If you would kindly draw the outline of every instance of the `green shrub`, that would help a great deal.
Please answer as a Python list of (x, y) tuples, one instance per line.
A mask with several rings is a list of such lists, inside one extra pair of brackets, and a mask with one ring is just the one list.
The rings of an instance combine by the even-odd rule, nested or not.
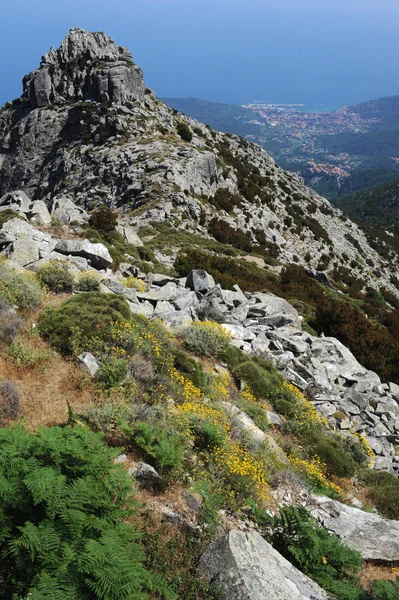
[(95, 375), (95, 380), (102, 387), (107, 390), (117, 388), (123, 381), (126, 377), (128, 372), (128, 365), (126, 361), (122, 359), (114, 357), (108, 357), (101, 365)]
[(179, 469), (181, 465), (185, 449), (185, 441), (179, 434), (171, 433), (162, 428), (153, 427), (148, 423), (143, 421), (139, 421), (131, 425), (125, 423), (121, 425), (123, 431), (129, 438), (132, 444), (145, 453), (147, 460), (157, 468), (169, 475)]
[(59, 308), (48, 308), (40, 313), (38, 324), (39, 332), (44, 338), (49, 340), (52, 346), (61, 353), (71, 354), (82, 349), (90, 349), (90, 343), (95, 344), (98, 339), (105, 340), (110, 337), (113, 323), (130, 319), (131, 313), (126, 300), (121, 296), (113, 294), (104, 294), (97, 292), (90, 292), (83, 294), (79, 294), (63, 302)]
[(261, 406), (252, 402), (240, 402), (236, 404), (240, 409), (248, 415), (262, 431), (266, 432), (269, 427), (269, 424), (266, 412)]
[(99, 274), (95, 271), (84, 271), (78, 274), (77, 280), (75, 284), (75, 290), (83, 292), (98, 291), (100, 287), (100, 278)]
[(26, 272), (21, 272), (15, 271), (8, 266), (6, 262), (0, 262), (0, 300), (11, 306), (16, 305), (21, 308), (32, 308), (38, 305), (41, 299), (43, 292), (36, 278), (33, 274)]
[(84, 427), (69, 428), (53, 427), (31, 432), (20, 427), (0, 430), (0, 461), (2, 477), (2, 493), (0, 499), (2, 519), (2, 542), (0, 552), (0, 574), (3, 598), (61, 599), (82, 598), (117, 600), (124, 598), (144, 599), (146, 588), (163, 593), (166, 597), (173, 598), (159, 578), (151, 575), (143, 566), (143, 549), (137, 542), (137, 534), (126, 521), (133, 511), (131, 480), (125, 470), (111, 461), (118, 454), (104, 445), (100, 434), (96, 434)]
[(14, 342), (6, 349), (6, 353), (16, 365), (20, 366), (31, 367), (42, 365), (51, 357), (52, 352), (44, 349), (34, 349), (26, 346), (19, 340)]
[(197, 387), (202, 390), (206, 389), (207, 379), (206, 374), (204, 373), (202, 365), (199, 361), (192, 358), (185, 352), (175, 348), (173, 352), (174, 363), (174, 367), (179, 371)]
[(338, 436), (323, 432), (317, 428), (312, 428), (306, 425), (301, 432), (301, 442), (312, 456), (318, 456), (322, 463), (326, 465), (328, 473), (340, 477), (350, 477), (354, 476), (357, 470), (357, 465), (345, 446), (345, 441)]
[(258, 364), (253, 360), (250, 359), (239, 365), (233, 369), (233, 373), (236, 378), (245, 382), (252, 390), (256, 397), (266, 399), (273, 400), (281, 391), (281, 386), (282, 378), (273, 366), (263, 361), (264, 365)]
[(399, 578), (397, 578), (396, 581), (378, 581), (374, 582), (372, 589), (373, 595), (375, 598), (375, 600), (397, 600), (399, 597)]
[(68, 261), (58, 260), (52, 260), (45, 264), (40, 266), (36, 273), (37, 277), (41, 284), (51, 291), (56, 293), (71, 292), (74, 284), (74, 278), (69, 269)]
[(177, 128), (177, 132), (183, 141), (190, 142), (192, 141), (193, 135), (191, 130), (185, 122), (182, 121), (178, 123)]
[(220, 325), (211, 321), (206, 321), (202, 322), (198, 321), (185, 328), (182, 333), (183, 338), (188, 348), (201, 356), (216, 356), (227, 346), (231, 339), (231, 335)]
[(369, 495), (371, 498), (380, 514), (389, 519), (399, 520), (399, 479), (391, 473), (385, 472), (378, 472), (370, 469), (366, 469), (361, 474), (361, 478), (369, 487)]

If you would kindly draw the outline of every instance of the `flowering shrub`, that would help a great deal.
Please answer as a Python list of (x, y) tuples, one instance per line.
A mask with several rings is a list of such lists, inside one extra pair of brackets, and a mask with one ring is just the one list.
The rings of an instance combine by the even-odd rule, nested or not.
[(329, 481), (324, 474), (325, 465), (316, 457), (309, 461), (294, 457), (289, 457), (290, 463), (294, 470), (305, 477), (306, 479), (313, 488), (317, 490), (327, 490), (337, 497), (343, 497), (343, 492), (340, 487)]
[(229, 484), (236, 494), (253, 495), (263, 502), (268, 498), (269, 487), (265, 477), (263, 464), (248, 450), (234, 441), (230, 441), (228, 445), (224, 447), (218, 447), (213, 450), (212, 457), (220, 471), (220, 475)]
[(100, 287), (100, 277), (98, 273), (94, 271), (82, 271), (78, 276), (77, 280), (75, 284), (75, 289), (79, 291), (85, 292), (94, 291), (98, 291)]
[(146, 288), (146, 287), (145, 283), (141, 280), (135, 277), (131, 276), (128, 276), (124, 281), (124, 285), (128, 288), (132, 288), (140, 292), (144, 292)]
[(32, 308), (39, 304), (42, 296), (43, 292), (35, 275), (27, 272), (17, 272), (10, 268), (5, 261), (0, 261), (0, 300), (11, 306), (16, 305), (21, 308)]
[(224, 329), (221, 325), (211, 321), (198, 321), (185, 328), (182, 334), (185, 342), (188, 348), (201, 356), (215, 356), (223, 350), (231, 341), (231, 334)]
[(150, 321), (141, 315), (131, 315), (131, 319), (114, 323), (111, 333), (111, 344), (104, 349), (120, 356), (132, 356), (139, 351), (148, 359), (152, 361), (155, 369), (161, 372), (166, 372), (172, 368), (173, 359), (171, 349), (171, 341), (173, 337), (166, 329), (160, 320), (156, 320)]
[(36, 274), (38, 279), (44, 287), (56, 293), (71, 292), (74, 284), (74, 279), (72, 274), (69, 269), (68, 263), (66, 261), (58, 260), (52, 260), (45, 264), (38, 269)]

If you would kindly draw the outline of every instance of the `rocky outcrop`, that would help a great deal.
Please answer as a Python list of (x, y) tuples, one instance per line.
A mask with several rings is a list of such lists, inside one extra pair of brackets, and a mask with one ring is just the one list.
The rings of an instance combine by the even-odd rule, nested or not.
[[(22, 267), (37, 267), (41, 261), (70, 258), (73, 263), (76, 256), (78, 265), (85, 269), (90, 266), (96, 269), (106, 269), (112, 265), (112, 259), (106, 247), (100, 243), (92, 243), (88, 240), (59, 240), (35, 228), (23, 220), (15, 218), (6, 222), (0, 230), (0, 253)], [(83, 263), (78, 261), (83, 259)]]
[(34, 108), (86, 100), (93, 100), (102, 103), (110, 103), (122, 104), (130, 100), (143, 100), (145, 89), (141, 70), (133, 63), (131, 54), (127, 49), (117, 45), (109, 36), (100, 32), (90, 33), (78, 28), (73, 28), (57, 50), (53, 48), (43, 57), (39, 68), (25, 77), (23, 81), (23, 94), (22, 99)]
[(200, 569), (207, 580), (224, 589), (227, 599), (233, 600), (328, 600), (328, 595), (318, 585), (295, 568), (255, 531), (247, 532), (232, 530), (224, 537), (210, 544), (200, 560)]
[(23, 191), (16, 191), (5, 194), (0, 200), (0, 211), (9, 209), (20, 215), (22, 218), (30, 220), (33, 224), (40, 225), (51, 224), (51, 216), (47, 207), (44, 201), (38, 200), (32, 202)]
[(326, 528), (337, 535), (343, 542), (347, 546), (358, 551), (365, 560), (383, 563), (399, 563), (399, 522), (385, 519), (378, 515), (363, 511), (357, 508), (340, 503), (329, 498), (312, 495), (306, 506), (312, 515)]
[(71, 199), (64, 197), (58, 197), (60, 198), (55, 198), (52, 204), (51, 214), (60, 224), (76, 224), (81, 225), (86, 223), (89, 221), (89, 217), (86, 211), (74, 203)]

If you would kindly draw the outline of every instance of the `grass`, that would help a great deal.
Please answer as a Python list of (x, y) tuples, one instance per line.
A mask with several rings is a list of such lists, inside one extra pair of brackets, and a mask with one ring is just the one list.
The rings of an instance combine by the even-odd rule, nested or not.
[[(39, 425), (49, 426), (67, 422), (68, 416), (67, 400), (75, 412), (83, 412), (94, 400), (94, 387), (86, 380), (84, 372), (75, 364), (71, 361), (67, 361), (52, 351), (50, 345), (41, 339), (38, 335), (32, 334), (36, 329), (31, 327), (37, 320), (38, 310), (30, 315), (19, 338), (23, 345), (34, 353), (48, 356), (45, 365), (45, 370), (41, 370), (41, 365), (27, 366), (16, 364), (11, 357), (6, 354), (4, 349), (0, 355), (0, 380), (12, 380), (19, 388), (21, 397), (20, 411), (29, 427), (35, 427)], [(50, 294), (43, 301), (45, 306), (58, 305), (65, 297)]]

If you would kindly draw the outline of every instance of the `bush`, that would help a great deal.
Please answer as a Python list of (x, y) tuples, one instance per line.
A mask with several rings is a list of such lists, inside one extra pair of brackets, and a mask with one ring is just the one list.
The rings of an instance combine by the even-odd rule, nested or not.
[(95, 380), (105, 389), (109, 390), (118, 387), (126, 377), (128, 372), (128, 365), (126, 361), (122, 359), (113, 357), (108, 357), (101, 365), (95, 375)]
[(113, 294), (104, 294), (97, 292), (90, 292), (83, 294), (79, 294), (63, 302), (59, 308), (50, 308), (41, 312), (38, 323), (39, 332), (44, 338), (49, 340), (52, 346), (60, 353), (71, 354), (82, 349), (90, 349), (90, 344), (95, 345), (98, 340), (104, 340), (110, 338), (113, 323), (130, 319), (131, 313), (126, 300), (121, 296)]
[(153, 577), (143, 566), (143, 550), (136, 540), (138, 536), (126, 519), (133, 513), (131, 480), (125, 470), (112, 462), (118, 451), (108, 449), (103, 443), (101, 435), (91, 432), (85, 427), (68, 428), (54, 427), (31, 432), (19, 427), (0, 430), (0, 460), (3, 484), (0, 505), (2, 517), (2, 534), (0, 576), (3, 598), (57, 598), (61, 599), (80, 598), (119, 600), (123, 598), (146, 598), (145, 589), (149, 589), (173, 599), (158, 577)]
[(185, 443), (183, 438), (178, 434), (167, 431), (163, 428), (154, 427), (143, 421), (138, 421), (132, 425), (122, 424), (122, 430), (130, 439), (131, 443), (145, 453), (147, 459), (154, 467), (159, 469), (165, 473), (170, 474), (180, 468), (185, 450)]
[(301, 442), (312, 456), (317, 456), (326, 467), (329, 474), (339, 477), (351, 477), (355, 475), (358, 466), (349, 453), (345, 446), (345, 442), (341, 437), (325, 433), (318, 429), (305, 426), (301, 433)]
[(281, 393), (281, 386), (282, 378), (274, 367), (269, 363), (262, 361), (261, 364), (257, 364), (254, 359), (250, 359), (245, 362), (238, 365), (237, 367), (233, 368), (233, 373), (236, 379), (244, 381), (250, 388), (257, 398), (268, 399), (273, 401), (277, 395)]
[(15, 310), (10, 307), (1, 300), (0, 301), (0, 345), (7, 344), (11, 343), (15, 338), (22, 324), (22, 319), (19, 318)]
[(185, 378), (190, 380), (197, 388), (204, 390), (207, 383), (207, 377), (203, 370), (202, 365), (199, 361), (192, 358), (185, 352), (176, 348), (173, 352), (174, 362), (174, 367), (183, 374)]
[(8, 266), (6, 262), (0, 262), (0, 300), (11, 306), (16, 305), (21, 308), (32, 308), (38, 305), (41, 299), (43, 292), (35, 276), (31, 273), (15, 271)]
[(118, 213), (104, 205), (97, 209), (91, 214), (89, 222), (90, 226), (99, 231), (107, 233), (112, 231), (116, 229), (117, 223), (117, 219)]
[(127, 288), (135, 289), (136, 290), (140, 292), (145, 292), (146, 286), (144, 282), (142, 280), (132, 276), (130, 276), (125, 279), (124, 283)]
[(177, 128), (177, 132), (183, 141), (190, 142), (192, 141), (193, 135), (191, 130), (187, 125), (187, 124), (182, 121), (178, 123)]
[(7, 209), (0, 211), (0, 228), (8, 221), (14, 218), (20, 218), (21, 220), (21, 215), (20, 215), (12, 210), (7, 208)]
[(38, 280), (47, 288), (53, 292), (58, 293), (66, 292), (67, 293), (72, 292), (74, 281), (72, 273), (70, 272), (68, 262), (61, 260), (52, 260), (39, 268), (36, 273)]
[(398, 520), (399, 518), (399, 479), (391, 473), (385, 472), (379, 472), (368, 469), (361, 474), (361, 479), (369, 486), (369, 495), (380, 514), (386, 518)]
[(79, 274), (77, 280), (75, 284), (75, 290), (83, 292), (98, 291), (100, 287), (100, 277), (98, 273), (94, 271), (84, 271)]
[(0, 383), (0, 425), (9, 420), (17, 419), (19, 415), (20, 399), (18, 387), (14, 383), (10, 381), (5, 381)]
[(202, 322), (198, 321), (184, 329), (182, 333), (183, 338), (188, 348), (201, 356), (215, 356), (221, 352), (229, 343), (231, 339), (231, 335), (219, 324), (209, 321)]

